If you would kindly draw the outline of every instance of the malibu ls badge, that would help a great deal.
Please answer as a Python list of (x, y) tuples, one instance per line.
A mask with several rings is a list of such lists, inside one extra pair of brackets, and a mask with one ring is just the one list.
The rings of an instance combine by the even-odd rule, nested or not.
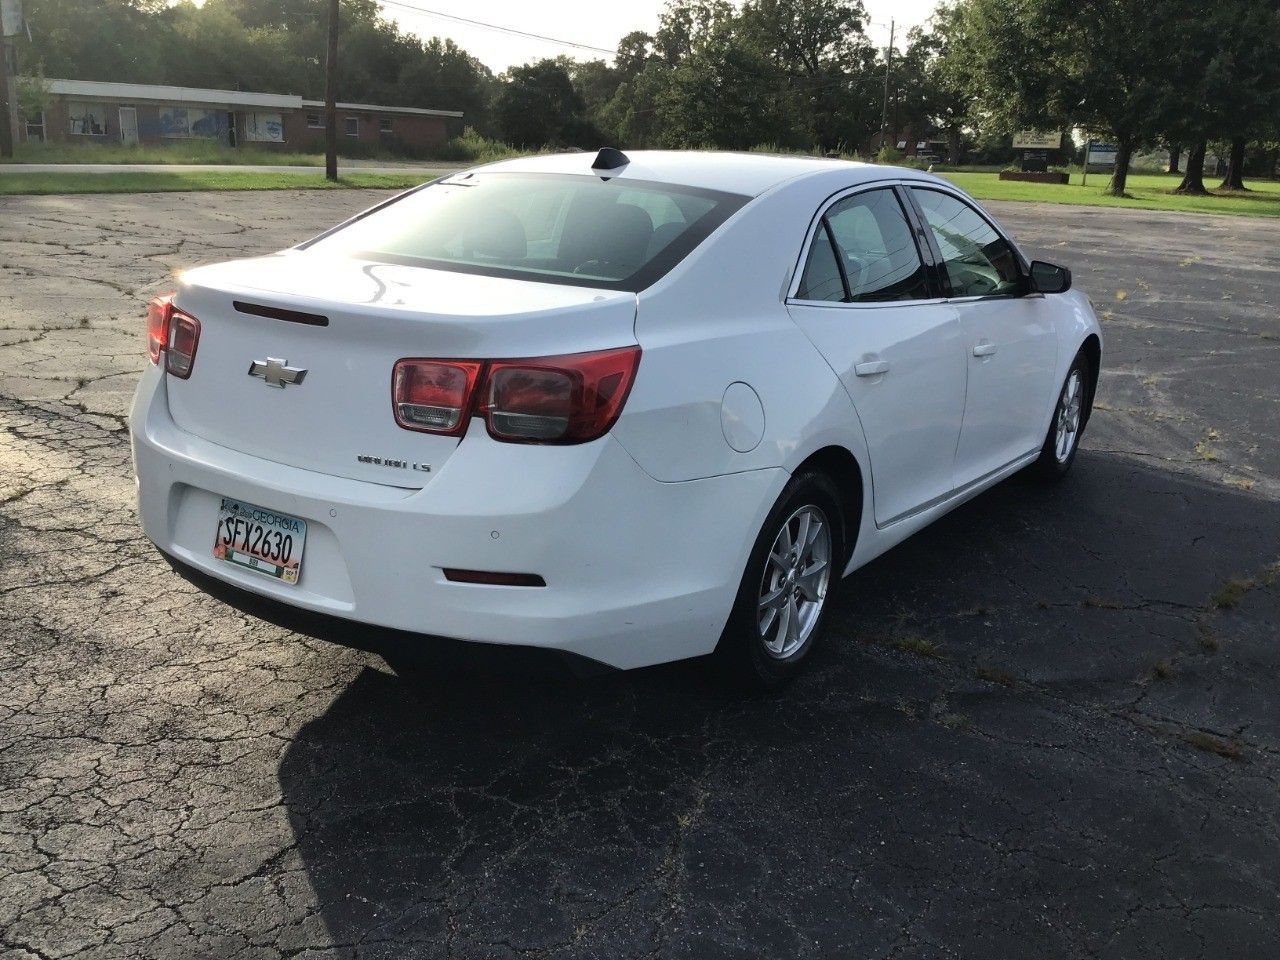
[(263, 360), (256, 360), (252, 362), (248, 371), (248, 375), (262, 378), (268, 386), (282, 389), (288, 385), (302, 383), (307, 372), (306, 368), (297, 368), (289, 367), (286, 359), (270, 358)]
[(429, 473), (432, 469), (431, 464), (393, 458), (387, 458), (371, 455), (357, 454), (356, 458), (359, 463), (376, 466), (380, 466)]

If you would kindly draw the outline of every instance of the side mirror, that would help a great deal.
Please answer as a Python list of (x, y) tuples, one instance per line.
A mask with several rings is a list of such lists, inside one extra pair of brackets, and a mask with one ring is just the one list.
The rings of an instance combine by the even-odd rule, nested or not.
[(1033, 291), (1045, 294), (1053, 294), (1065, 292), (1071, 288), (1072, 282), (1071, 272), (1068, 268), (1041, 261), (1033, 261), (1030, 266), (1030, 278)]

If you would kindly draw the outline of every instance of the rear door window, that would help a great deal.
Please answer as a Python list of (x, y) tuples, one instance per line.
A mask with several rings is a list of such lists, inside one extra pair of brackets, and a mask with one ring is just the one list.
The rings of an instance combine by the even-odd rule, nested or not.
[(856, 194), (841, 201), (829, 210), (826, 217), (846, 274), (850, 302), (885, 302), (926, 298), (930, 296), (925, 269), (910, 226), (895, 193), (889, 189), (878, 189)]
[(815, 234), (796, 295), (800, 299), (857, 303), (913, 300), (931, 297), (926, 271), (905, 213), (893, 190), (885, 188), (861, 192), (841, 200), (828, 209)]

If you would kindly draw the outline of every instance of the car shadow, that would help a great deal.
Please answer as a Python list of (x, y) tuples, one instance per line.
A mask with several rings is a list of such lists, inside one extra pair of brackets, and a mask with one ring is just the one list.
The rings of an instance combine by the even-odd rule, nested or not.
[[(1279, 505), (1223, 486), (1085, 450), (1071, 479), (1053, 488), (1015, 478), (974, 500), (846, 580), (833, 613), (831, 641), (803, 678), (779, 696), (743, 698), (722, 687), (696, 662), (576, 680), (560, 671), (392, 660), (404, 674), (368, 667), (292, 739), (279, 765), (280, 787), (297, 843), (281, 866), (303, 869), (318, 913), (295, 921), (298, 946), (345, 945), (362, 956), (753, 956), (926, 954), (1056, 956), (1098, 951), (1131, 957), (1176, 954), (1201, 920), (1188, 913), (1173, 924), (1140, 910), (1150, 900), (1186, 903), (1224, 883), (1253, 934), (1275, 935), (1276, 880), (1261, 864), (1280, 862), (1274, 829), (1277, 706), (1255, 695), (1243, 707), (1195, 696), (1200, 678), (1243, 691), (1276, 666), (1274, 590), (1255, 574), (1280, 553)], [(1180, 710), (1197, 729), (1251, 725), (1269, 745), (1244, 764), (1178, 739)], [(1256, 577), (1235, 610), (1217, 608), (1208, 599), (1232, 577)], [(1235, 644), (1210, 655), (1198, 640), (1224, 616)], [(1172, 659), (1181, 665), (1164, 685), (1149, 678), (1155, 664)]]

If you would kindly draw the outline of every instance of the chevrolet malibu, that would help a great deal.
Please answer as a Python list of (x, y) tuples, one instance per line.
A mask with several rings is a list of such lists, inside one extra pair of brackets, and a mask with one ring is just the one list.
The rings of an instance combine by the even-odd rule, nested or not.
[(839, 579), (988, 487), (1023, 469), (1053, 481), (1070, 470), (1090, 411), (1102, 353), (1099, 322), (1066, 268), (1029, 260), (989, 214), (952, 184), (918, 171), (807, 158), (718, 154), (611, 150), (517, 159), (446, 177), (390, 199), (292, 250), (188, 271), (148, 308), (148, 358), (130, 419), (144, 533), (175, 562), (257, 595), (361, 624), (480, 642), (543, 647), (624, 669), (713, 653), (739, 679), (768, 689), (789, 680), (816, 648)]

